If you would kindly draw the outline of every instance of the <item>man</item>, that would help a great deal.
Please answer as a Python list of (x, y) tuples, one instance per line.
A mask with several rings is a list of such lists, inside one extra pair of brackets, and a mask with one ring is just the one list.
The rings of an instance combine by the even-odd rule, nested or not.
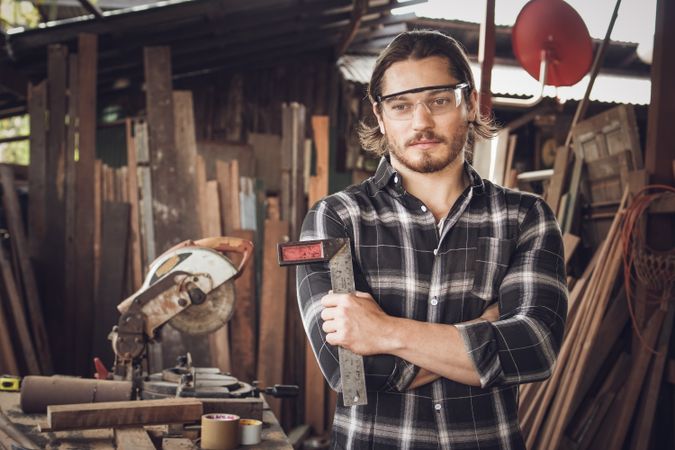
[(412, 449), (525, 449), (518, 423), (517, 410), (518, 384), (542, 380), (550, 375), (562, 340), (567, 310), (567, 298), (562, 241), (553, 213), (541, 199), (529, 194), (507, 190), (482, 179), (464, 159), (475, 136), (490, 137), (496, 130), (479, 115), (474, 81), (466, 56), (457, 42), (435, 31), (413, 31), (400, 34), (378, 57), (368, 91), (378, 125), (361, 127), (360, 135), (364, 148), (384, 155), (373, 178), (326, 198), (313, 207), (304, 221), (301, 239), (351, 238), (357, 292), (352, 295), (331, 294), (328, 266), (319, 264), (298, 267), (298, 296), (304, 324), (322, 372), (334, 390), (340, 387), (337, 347), (342, 346), (364, 356), (368, 397), (367, 406), (344, 407), (339, 397), (333, 425), (332, 448), (367, 449), (401, 448)]

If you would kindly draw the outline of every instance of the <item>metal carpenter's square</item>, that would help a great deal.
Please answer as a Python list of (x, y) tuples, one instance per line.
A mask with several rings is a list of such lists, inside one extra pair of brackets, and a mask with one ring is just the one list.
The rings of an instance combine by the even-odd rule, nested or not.
[[(278, 244), (278, 256), (279, 264), (283, 266), (321, 262), (329, 262), (332, 289), (334, 293), (353, 293), (355, 289), (350, 243), (348, 238), (294, 242), (290, 242)], [(344, 406), (367, 405), (367, 400), (363, 357), (343, 348), (338, 346), (340, 374)]]

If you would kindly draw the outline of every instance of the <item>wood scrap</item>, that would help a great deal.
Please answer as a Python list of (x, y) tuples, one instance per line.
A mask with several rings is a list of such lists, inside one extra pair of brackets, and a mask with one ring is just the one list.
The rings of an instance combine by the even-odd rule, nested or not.
[(189, 439), (183, 438), (162, 438), (162, 450), (198, 450), (198, 446), (193, 442)]
[(156, 450), (156, 449), (146, 430), (142, 427), (123, 427), (114, 429), (115, 439), (115, 445), (118, 450)]
[(91, 404), (63, 405), (49, 405), (47, 411), (47, 423), (45, 427), (40, 427), (41, 431), (54, 431), (99, 428), (114, 428), (128, 426), (180, 423), (190, 423), (199, 421), (203, 412), (202, 404), (198, 399), (176, 398), (157, 400), (143, 400), (116, 402), (107, 402)]

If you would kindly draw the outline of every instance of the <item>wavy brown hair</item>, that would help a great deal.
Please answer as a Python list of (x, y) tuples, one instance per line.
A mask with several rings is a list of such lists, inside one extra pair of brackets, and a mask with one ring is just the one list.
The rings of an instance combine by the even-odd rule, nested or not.
[[(429, 57), (436, 56), (447, 58), (452, 76), (460, 82), (468, 82), (469, 88), (463, 90), (466, 104), (470, 105), (471, 92), (476, 88), (473, 76), (466, 53), (460, 43), (454, 39), (437, 31), (429, 30), (414, 30), (399, 34), (383, 51), (377, 59), (368, 87), (368, 96), (372, 104), (377, 104), (377, 97), (382, 95), (382, 84), (385, 72), (392, 64), (409, 59), (417, 60)], [(386, 137), (381, 133), (375, 117), (371, 116), (359, 124), (358, 134), (361, 145), (366, 150), (379, 156), (388, 153)], [(469, 123), (468, 139), (466, 148), (472, 149), (477, 135), (485, 139), (489, 139), (495, 136), (498, 130), (493, 118), (482, 116), (477, 112), (475, 120)], [(378, 111), (381, 105), (377, 105)]]

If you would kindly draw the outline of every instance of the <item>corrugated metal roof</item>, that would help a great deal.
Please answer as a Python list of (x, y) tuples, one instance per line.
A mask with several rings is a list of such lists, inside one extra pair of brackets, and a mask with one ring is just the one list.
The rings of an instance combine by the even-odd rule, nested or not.
[[(650, 78), (624, 76), (600, 73), (596, 79), (589, 100), (610, 103), (620, 103), (640, 105), (646, 105), (650, 104), (651, 86)], [(519, 97), (536, 95), (539, 90), (539, 83), (519, 66), (495, 65), (493, 69), (491, 85), (493, 95)], [(338, 60), (338, 65), (345, 79), (362, 84), (368, 84), (376, 60), (376, 56), (346, 55)], [(589, 81), (589, 74), (575, 85), (567, 87), (560, 87), (546, 86), (543, 96), (557, 98), (561, 101), (576, 100), (582, 100)], [(474, 79), (479, 81), (481, 69), (479, 63), (471, 63)]]

